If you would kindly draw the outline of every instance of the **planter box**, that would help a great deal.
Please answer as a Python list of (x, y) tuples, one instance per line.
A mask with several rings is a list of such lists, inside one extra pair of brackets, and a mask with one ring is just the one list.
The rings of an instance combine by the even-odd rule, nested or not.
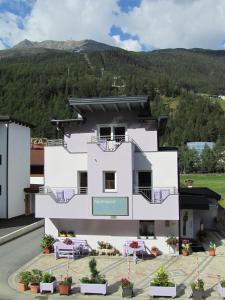
[(128, 298), (132, 298), (133, 296), (133, 288), (122, 288), (122, 295), (123, 299), (124, 297)]
[(109, 255), (114, 255), (112, 254), (116, 251), (113, 249), (97, 249), (97, 250), (99, 254), (100, 255), (104, 255), (102, 254)]
[(101, 294), (106, 295), (107, 291), (107, 283), (103, 284), (94, 284), (82, 283), (80, 287), (80, 292), (83, 294)]
[(155, 297), (153, 296), (170, 297), (175, 298), (176, 296), (176, 285), (173, 287), (154, 286), (152, 286), (150, 285), (149, 295)]
[(220, 292), (221, 297), (225, 298), (225, 288), (221, 287), (221, 285), (219, 282), (218, 288), (219, 294)]
[(49, 283), (40, 282), (40, 293), (42, 293), (44, 291), (51, 291), (49, 292), (54, 293), (55, 287), (56, 289), (57, 282), (55, 279), (53, 282)]
[(192, 295), (193, 299), (205, 299), (205, 295), (204, 290), (192, 290)]

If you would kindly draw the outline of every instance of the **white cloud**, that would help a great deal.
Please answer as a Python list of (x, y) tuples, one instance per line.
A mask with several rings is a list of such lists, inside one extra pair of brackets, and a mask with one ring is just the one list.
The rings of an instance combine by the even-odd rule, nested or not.
[(4, 50), (6, 48), (2, 42), (0, 40), (0, 50)]
[(126, 50), (135, 51), (140, 51), (142, 47), (141, 47), (140, 43), (136, 40), (130, 39), (125, 40), (121, 40), (119, 35), (113, 35), (112, 38), (113, 38), (115, 42), (115, 46), (122, 48)]
[[(142, 45), (155, 48), (171, 48), (180, 47), (189, 48), (198, 47), (215, 49), (224, 47), (225, 33), (225, 0), (142, 0), (140, 6), (135, 8), (127, 13), (122, 13), (118, 5), (117, 0), (37, 0), (33, 6), (31, 14), (26, 16), (24, 19), (11, 13), (0, 13), (0, 37), (3, 41), (11, 46), (26, 38), (35, 41), (40, 41), (48, 39), (61, 40), (66, 40), (71, 39), (75, 40), (92, 39), (102, 42), (121, 47), (128, 50), (139, 51)], [(124, 41), (115, 33), (111, 38), (109, 35), (110, 30), (113, 25), (121, 27), (122, 31), (138, 37), (138, 41), (130, 38)], [(24, 25), (22, 28), (17, 27), (19, 23)], [(21, 0), (30, 3), (31, 0)]]
[(174, 48), (178, 47), (191, 48), (197, 47), (208, 48), (220, 48), (225, 38), (225, 1), (223, 0), (166, 0), (142, 0), (140, 7), (135, 8), (127, 14), (122, 14), (117, 20), (117, 25), (121, 27), (124, 32), (139, 36), (140, 43), (150, 47), (159, 48)]

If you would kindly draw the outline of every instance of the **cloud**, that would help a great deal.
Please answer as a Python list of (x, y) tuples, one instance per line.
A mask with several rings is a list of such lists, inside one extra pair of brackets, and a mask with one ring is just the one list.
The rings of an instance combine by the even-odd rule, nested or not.
[[(1, 45), (4, 44), (11, 46), (26, 38), (35, 41), (40, 41), (48, 39), (59, 40), (75, 40), (92, 39), (109, 44), (121, 47), (128, 50), (139, 51), (143, 49), (172, 48), (180, 47), (187, 48), (201, 47), (202, 48), (221, 49), (224, 47), (225, 35), (225, 0), (133, 0), (131, 1), (125, 0), (85, 0), (11, 0), (18, 4), (21, 1), (27, 12), (26, 16), (18, 7), (13, 11), (13, 4), (6, 12), (6, 0), (0, 0), (0, 33)], [(125, 9), (129, 3), (132, 3), (132, 9)], [(113, 27), (121, 30), (110, 32)]]
[(128, 13), (119, 14), (120, 16), (117, 20), (117, 26), (120, 26), (123, 31), (138, 36), (140, 43), (152, 48), (174, 48), (178, 47), (191, 48), (198, 47), (215, 49), (220, 48), (225, 37), (225, 0), (165, 0), (142, 0), (139, 7), (137, 7)]
[(120, 36), (118, 35), (113, 35), (112, 38), (113, 38), (115, 42), (115, 46), (119, 47), (126, 50), (134, 51), (138, 51), (142, 50), (142, 46), (140, 44), (137, 40), (129, 39), (125, 40), (121, 40)]
[(0, 50), (4, 50), (6, 48), (4, 44), (3, 44), (1, 40), (0, 41)]

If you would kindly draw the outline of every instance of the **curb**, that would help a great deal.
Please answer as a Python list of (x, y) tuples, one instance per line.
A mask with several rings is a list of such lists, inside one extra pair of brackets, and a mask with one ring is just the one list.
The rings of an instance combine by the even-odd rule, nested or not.
[(40, 220), (40, 221), (34, 223), (26, 226), (8, 234), (0, 238), (0, 245), (4, 244), (19, 237), (28, 233), (43, 226), (44, 226), (44, 220)]

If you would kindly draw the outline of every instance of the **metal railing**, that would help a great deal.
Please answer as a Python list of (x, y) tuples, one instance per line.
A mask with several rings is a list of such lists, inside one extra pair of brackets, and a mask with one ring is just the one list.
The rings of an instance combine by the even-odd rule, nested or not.
[(153, 187), (155, 188), (149, 187), (136, 187), (134, 191), (136, 194), (140, 194), (151, 203), (156, 204), (161, 204), (165, 199), (171, 195), (178, 194), (178, 189), (174, 187)]
[(77, 187), (79, 188), (71, 187), (56, 187), (42, 186), (40, 187), (39, 188), (39, 194), (49, 195), (53, 198), (55, 202), (60, 203), (67, 203), (76, 195), (87, 194), (88, 192), (88, 188), (86, 187)]
[(48, 140), (47, 142), (47, 146), (62, 146), (66, 148), (67, 146), (67, 145), (64, 141), (63, 139), (56, 139), (52, 140)]
[(127, 142), (134, 142), (132, 138), (131, 138), (127, 135), (115, 135), (113, 136), (109, 135), (105, 135), (107, 136), (102, 136), (100, 137), (96, 136), (92, 136), (91, 139), (91, 143), (95, 143), (104, 151), (115, 151), (122, 143)]

